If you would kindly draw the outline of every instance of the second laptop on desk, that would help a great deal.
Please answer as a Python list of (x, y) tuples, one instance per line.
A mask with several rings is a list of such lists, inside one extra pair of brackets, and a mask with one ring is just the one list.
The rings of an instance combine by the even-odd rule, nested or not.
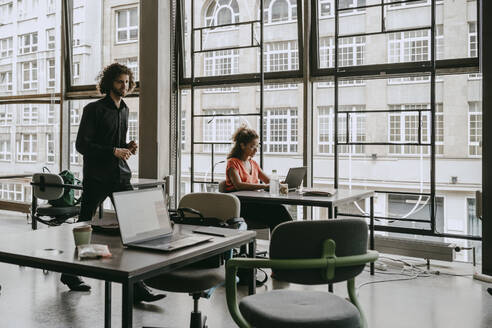
[(205, 242), (213, 238), (212, 236), (200, 236), (192, 234), (185, 235), (173, 233), (173, 230), (167, 209), (166, 203), (162, 189), (156, 188), (152, 189), (145, 189), (130, 191), (117, 192), (113, 193), (114, 203), (118, 221), (123, 245), (133, 247), (166, 251), (170, 251)]

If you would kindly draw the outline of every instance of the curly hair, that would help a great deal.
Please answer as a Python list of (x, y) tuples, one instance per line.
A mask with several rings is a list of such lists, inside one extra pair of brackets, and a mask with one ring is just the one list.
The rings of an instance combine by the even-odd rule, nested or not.
[(255, 130), (249, 128), (245, 125), (241, 125), (235, 132), (232, 137), (233, 142), (234, 140), (234, 145), (227, 157), (227, 159), (232, 158), (241, 158), (242, 154), (241, 144), (247, 144), (256, 139), (259, 139), (259, 136)]
[(113, 83), (117, 77), (123, 74), (127, 74), (129, 77), (129, 92), (131, 92), (135, 86), (134, 76), (132, 71), (127, 66), (117, 63), (113, 63), (113, 64), (106, 66), (100, 74), (99, 73), (98, 79), (99, 81), (97, 86), (101, 94), (109, 94), (113, 87)]

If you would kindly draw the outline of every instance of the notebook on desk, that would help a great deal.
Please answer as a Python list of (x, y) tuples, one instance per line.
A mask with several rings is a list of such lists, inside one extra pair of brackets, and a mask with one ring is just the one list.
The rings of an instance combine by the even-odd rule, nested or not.
[(121, 237), (123, 245), (130, 247), (149, 249), (164, 251), (171, 251), (205, 242), (213, 238), (210, 236), (203, 236), (191, 234), (180, 234), (174, 233), (167, 209), (166, 203), (162, 189), (158, 188), (117, 192), (113, 193), (115, 208), (120, 229)]

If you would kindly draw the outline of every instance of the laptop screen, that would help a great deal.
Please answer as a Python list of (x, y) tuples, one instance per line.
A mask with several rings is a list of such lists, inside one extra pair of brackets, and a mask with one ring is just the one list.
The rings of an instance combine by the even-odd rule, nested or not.
[(155, 188), (151, 189), (146, 189), (118, 192), (113, 193), (116, 213), (119, 224), (121, 236), (123, 244), (144, 241), (156, 237), (172, 233), (172, 229), (163, 192), (161, 188)]

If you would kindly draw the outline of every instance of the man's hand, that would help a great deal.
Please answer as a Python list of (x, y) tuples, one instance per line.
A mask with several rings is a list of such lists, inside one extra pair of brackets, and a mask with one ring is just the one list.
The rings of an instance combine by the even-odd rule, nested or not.
[(129, 149), (121, 148), (115, 148), (114, 152), (114, 156), (116, 156), (116, 157), (124, 160), (128, 160), (132, 154)]
[(133, 155), (135, 155), (137, 151), (138, 147), (137, 143), (136, 142), (132, 140), (128, 145), (128, 147), (127, 147)]

